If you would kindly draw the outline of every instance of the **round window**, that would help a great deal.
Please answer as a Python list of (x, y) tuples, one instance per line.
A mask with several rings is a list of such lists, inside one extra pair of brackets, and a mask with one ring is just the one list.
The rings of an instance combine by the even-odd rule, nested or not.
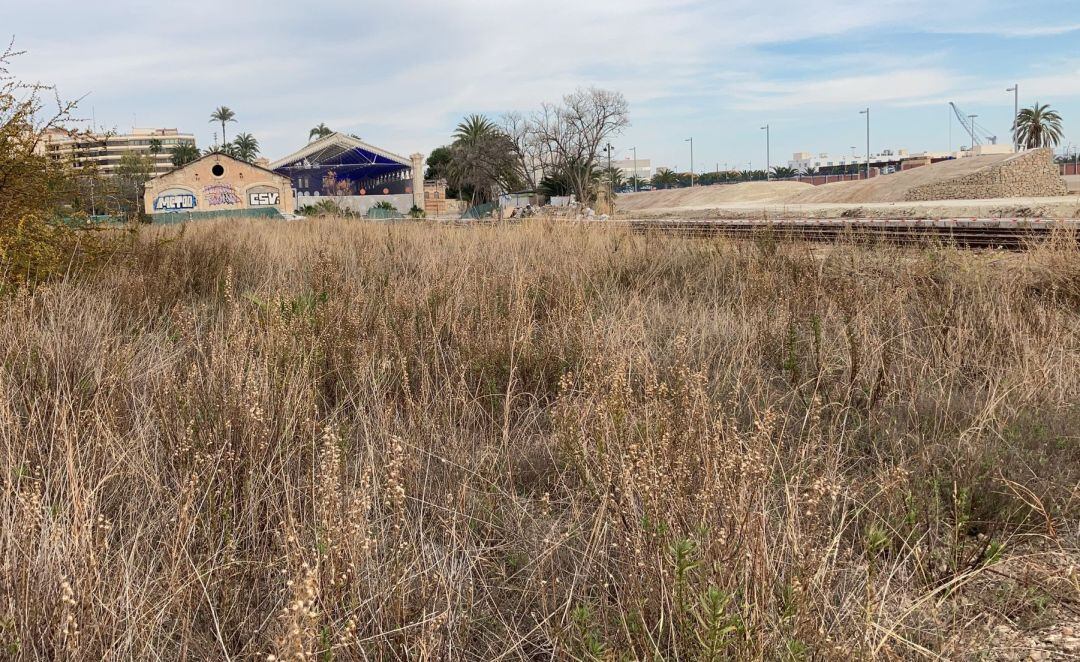
[(223, 176), (225, 171), (223, 166), (220, 164), (215, 164), (212, 168), (211, 172), (215, 177), (219, 177)]

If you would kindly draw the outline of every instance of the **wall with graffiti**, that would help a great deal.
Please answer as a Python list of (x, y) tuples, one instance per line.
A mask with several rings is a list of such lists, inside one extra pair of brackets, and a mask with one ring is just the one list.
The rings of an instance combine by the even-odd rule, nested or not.
[(168, 214), (173, 222), (179, 217), (218, 217), (236, 212), (238, 216), (250, 215), (241, 212), (251, 212), (263, 217), (294, 213), (295, 205), (290, 179), (276, 173), (221, 154), (213, 154), (147, 182), (144, 197), (144, 206), (148, 215), (165, 219)]
[(197, 208), (197, 199), (196, 195), (193, 191), (182, 188), (172, 188), (163, 191), (157, 195), (154, 199), (152, 207), (152, 213), (169, 213), (187, 211), (193, 210)]
[(213, 207), (234, 205), (238, 205), (242, 204), (241, 199), (235, 188), (230, 184), (211, 184), (203, 187), (202, 194), (207, 207)]

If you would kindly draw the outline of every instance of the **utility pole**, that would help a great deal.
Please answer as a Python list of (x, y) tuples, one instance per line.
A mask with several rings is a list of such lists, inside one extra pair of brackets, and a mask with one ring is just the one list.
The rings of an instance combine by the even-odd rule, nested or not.
[(685, 142), (690, 142), (690, 163), (691, 187), (694, 187), (694, 162), (693, 141), (693, 137), (689, 137)]
[(638, 163), (636, 150), (636, 146), (632, 148), (634, 161), (634, 188), (635, 192), (638, 192), (638, 178), (639, 180), (638, 171)]
[(870, 179), (870, 109), (868, 106), (866, 109), (859, 112), (866, 115), (866, 146), (867, 150), (866, 159), (866, 179)]
[(613, 177), (611, 157), (612, 146), (609, 142), (606, 147), (607, 151), (607, 163), (609, 186), (609, 194), (613, 193)]
[(1015, 83), (1013, 87), (1007, 88), (1006, 91), (1014, 93), (1014, 111), (1012, 123), (1012, 130), (1013, 144), (1015, 151), (1019, 151), (1019, 143), (1017, 133), (1018, 101), (1018, 96), (1019, 84)]
[(771, 153), (770, 130), (769, 123), (760, 128), (766, 132), (767, 146), (766, 157), (766, 179), (767, 181), (771, 179)]

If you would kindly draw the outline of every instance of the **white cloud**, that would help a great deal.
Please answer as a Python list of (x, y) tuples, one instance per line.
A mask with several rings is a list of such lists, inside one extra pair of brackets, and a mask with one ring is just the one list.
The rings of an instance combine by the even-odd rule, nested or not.
[[(656, 135), (664, 122), (691, 120), (696, 112), (739, 113), (768, 108), (824, 109), (868, 104), (918, 105), (968, 91), (976, 94), (981, 82), (948, 61), (948, 53), (923, 53), (910, 41), (917, 31), (943, 31), (991, 8), (999, 0), (972, 0), (961, 7), (933, 0), (565, 0), (401, 0), (393, 4), (329, 0), (314, 4), (245, 0), (172, 2), (110, 1), (89, 14), (69, 0), (40, 0), (8, 15), (20, 44), (32, 51), (19, 71), (56, 84), (70, 98), (91, 92), (88, 102), (105, 121), (121, 124), (137, 112), (141, 122), (196, 130), (206, 145), (213, 128), (207, 121), (211, 108), (224, 103), (237, 111), (241, 128), (258, 136), (269, 156), (280, 156), (304, 142), (309, 128), (321, 121), (401, 153), (427, 150), (445, 140), (461, 113), (532, 109), (576, 87), (593, 84), (622, 91), (631, 102), (633, 121), (643, 124), (642, 135)], [(1069, 90), (1079, 84), (1051, 71), (1024, 85)], [(798, 47), (809, 39), (827, 42), (833, 50), (804, 55)], [(860, 53), (869, 38), (884, 34), (871, 53)], [(901, 41), (891, 41), (896, 30), (908, 33)]]
[(738, 101), (738, 108), (749, 109), (766, 107), (792, 109), (811, 107), (849, 107), (886, 103), (890, 104), (919, 102), (928, 97), (940, 94), (954, 88), (958, 78), (948, 71), (939, 69), (914, 69), (904, 68), (865, 75), (843, 76), (813, 80), (779, 81), (758, 81), (743, 83), (731, 92)]

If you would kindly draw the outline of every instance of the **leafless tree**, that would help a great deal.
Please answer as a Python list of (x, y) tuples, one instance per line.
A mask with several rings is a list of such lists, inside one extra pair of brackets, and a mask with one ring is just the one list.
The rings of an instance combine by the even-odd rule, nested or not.
[(530, 122), (537, 144), (534, 154), (547, 176), (558, 172), (566, 177), (579, 200), (586, 202), (593, 200), (593, 171), (602, 147), (606, 142), (623, 131), (629, 124), (628, 102), (621, 93), (594, 88), (578, 90), (564, 97), (561, 105), (545, 104)]
[(503, 132), (511, 141), (515, 160), (515, 169), (518, 176), (529, 190), (535, 190), (544, 171), (541, 152), (544, 144), (540, 139), (534, 122), (519, 112), (513, 111), (502, 116), (500, 124)]

